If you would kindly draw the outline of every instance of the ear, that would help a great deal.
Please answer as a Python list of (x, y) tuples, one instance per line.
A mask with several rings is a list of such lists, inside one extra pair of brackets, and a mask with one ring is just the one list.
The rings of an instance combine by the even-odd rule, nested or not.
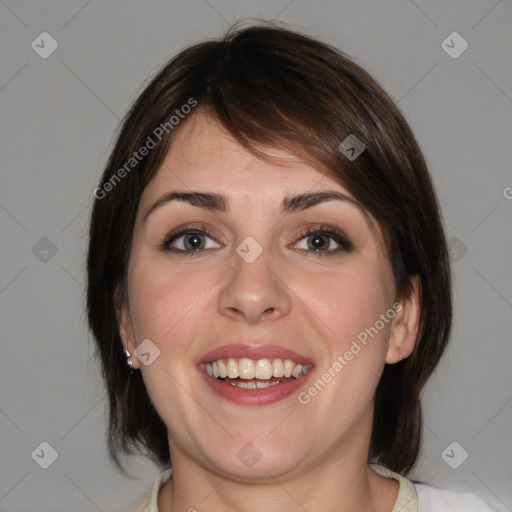
[(410, 277), (410, 282), (409, 293), (396, 303), (401, 306), (396, 308), (396, 314), (393, 320), (387, 354), (386, 363), (393, 364), (409, 356), (412, 352), (416, 344), (419, 327), (421, 308), (421, 283), (418, 275)]
[(137, 345), (133, 329), (128, 302), (123, 293), (118, 287), (115, 294), (115, 304), (119, 333), (123, 346), (123, 350), (127, 350), (132, 357), (130, 359), (133, 365), (133, 369), (138, 369), (140, 366), (137, 357), (133, 357)]

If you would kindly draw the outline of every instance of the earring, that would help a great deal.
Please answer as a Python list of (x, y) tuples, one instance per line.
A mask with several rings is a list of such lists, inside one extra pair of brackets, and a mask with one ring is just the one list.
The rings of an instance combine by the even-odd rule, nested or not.
[(399, 361), (401, 361), (405, 359), (405, 357), (401, 354), (400, 353)]
[(126, 360), (126, 364), (130, 371), (130, 375), (133, 374), (133, 362), (128, 360), (131, 356), (131, 355), (128, 350), (124, 350), (124, 354), (123, 352), (124, 357), (127, 361)]

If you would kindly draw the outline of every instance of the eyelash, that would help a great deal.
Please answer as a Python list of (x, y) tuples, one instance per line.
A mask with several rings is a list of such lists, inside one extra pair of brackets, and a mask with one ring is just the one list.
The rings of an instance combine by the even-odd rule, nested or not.
[[(307, 249), (297, 249), (302, 252), (312, 253), (316, 256), (323, 257), (336, 255), (342, 252), (351, 252), (353, 246), (349, 239), (343, 232), (323, 225), (313, 228), (307, 228), (298, 235), (299, 239), (295, 244), (310, 236), (317, 235), (328, 236), (340, 246), (332, 250), (327, 251)], [(172, 248), (171, 244), (180, 238), (184, 235), (188, 234), (205, 235), (213, 239), (213, 237), (206, 227), (202, 226), (186, 225), (168, 234), (159, 246), (160, 250), (167, 252), (171, 252), (184, 255), (195, 256), (199, 255), (204, 251), (210, 249), (185, 250)]]

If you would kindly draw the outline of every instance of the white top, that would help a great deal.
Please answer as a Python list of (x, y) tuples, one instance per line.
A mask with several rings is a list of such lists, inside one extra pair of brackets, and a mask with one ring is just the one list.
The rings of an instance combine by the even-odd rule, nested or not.
[[(447, 490), (442, 490), (426, 484), (414, 483), (402, 476), (378, 464), (371, 464), (372, 468), (381, 475), (396, 479), (399, 483), (399, 490), (396, 502), (391, 512), (494, 512), (485, 502), (473, 493), (464, 493)], [(161, 473), (155, 480), (152, 488), (131, 512), (158, 512), (158, 496), (160, 488), (170, 479), (173, 470), (169, 468)]]

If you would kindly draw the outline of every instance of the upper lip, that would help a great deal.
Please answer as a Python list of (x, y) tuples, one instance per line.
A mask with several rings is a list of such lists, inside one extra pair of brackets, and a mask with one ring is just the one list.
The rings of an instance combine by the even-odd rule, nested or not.
[(254, 360), (278, 358), (283, 359), (289, 359), (298, 364), (314, 364), (310, 358), (303, 356), (292, 350), (275, 345), (249, 344), (239, 343), (224, 345), (213, 350), (201, 357), (198, 364), (215, 361), (220, 359), (239, 358), (246, 358)]

